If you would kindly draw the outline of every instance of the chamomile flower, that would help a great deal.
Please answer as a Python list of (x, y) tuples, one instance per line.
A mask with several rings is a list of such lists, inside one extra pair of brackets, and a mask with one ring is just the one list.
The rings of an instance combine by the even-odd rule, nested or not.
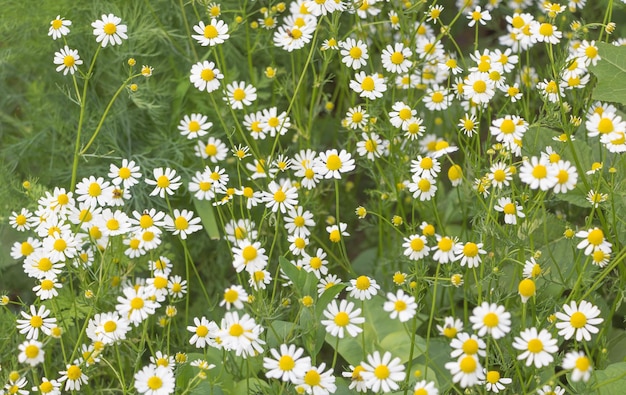
[(251, 287), (256, 290), (265, 289), (267, 285), (271, 283), (272, 278), (271, 273), (264, 269), (258, 270), (252, 273), (250, 273), (250, 277), (248, 282)]
[(198, 34), (190, 36), (199, 42), (199, 44), (203, 46), (213, 46), (224, 43), (230, 36), (228, 33), (228, 25), (221, 20), (214, 18), (212, 18), (210, 23), (206, 25), (202, 20), (192, 28)]
[(56, 277), (47, 277), (39, 280), (39, 284), (32, 289), (36, 296), (41, 300), (49, 300), (59, 295), (57, 289), (62, 288), (62, 284), (58, 281)]
[(445, 364), (445, 368), (450, 371), (453, 383), (458, 383), (463, 388), (467, 388), (475, 385), (485, 379), (482, 365), (480, 363), (476, 355), (469, 355), (463, 354), (455, 361), (449, 362)]
[(594, 254), (592, 253), (599, 249), (607, 253), (611, 253), (612, 249), (611, 243), (606, 240), (603, 232), (599, 227), (595, 227), (586, 231), (580, 231), (576, 233), (576, 236), (583, 239), (577, 246), (578, 249), (584, 249), (584, 254), (588, 256)]
[(404, 253), (405, 256), (412, 260), (418, 260), (423, 258), (427, 256), (430, 250), (427, 244), (427, 240), (425, 236), (416, 234), (405, 238), (402, 247), (405, 248)]
[(267, 265), (267, 257), (265, 254), (265, 249), (261, 247), (261, 242), (252, 241), (245, 239), (237, 246), (232, 246), (232, 251), (234, 256), (233, 265), (236, 271), (239, 272), (245, 270), (251, 273), (264, 269)]
[(372, 161), (384, 155), (387, 151), (388, 141), (381, 139), (380, 135), (376, 133), (367, 133), (363, 132), (362, 135), (362, 140), (357, 142), (357, 151), (360, 156), (363, 156)]
[(465, 355), (475, 355), (481, 357), (486, 357), (486, 345), (485, 341), (476, 335), (462, 332), (456, 335), (456, 337), (451, 340), (450, 345), (452, 349), (450, 354), (451, 358), (456, 358)]
[(412, 182), (408, 182), (408, 190), (412, 193), (414, 198), (418, 198), (422, 201), (427, 201), (432, 199), (436, 192), (438, 188), (436, 184), (436, 180), (430, 177), (424, 176), (416, 176), (418, 177), (413, 177)]
[(473, 323), (472, 328), (477, 331), (478, 336), (482, 336), (489, 334), (496, 340), (505, 336), (511, 329), (511, 313), (507, 312), (504, 307), (494, 303), (482, 302), (481, 306), (476, 306), (473, 311), (469, 321)]
[(358, 93), (360, 97), (366, 98), (372, 100), (383, 97), (383, 94), (387, 89), (385, 81), (379, 74), (373, 74), (369, 75), (362, 71), (356, 74), (353, 80), (350, 81), (350, 87), (354, 92)]
[(538, 42), (543, 42), (553, 44), (558, 44), (562, 36), (562, 32), (558, 31), (557, 27), (547, 22), (541, 23), (534, 20), (530, 25), (530, 31), (534, 40)]
[(84, 202), (95, 208), (97, 206), (106, 206), (110, 201), (112, 194), (112, 187), (109, 181), (107, 181), (102, 177), (97, 177), (91, 176), (88, 178), (83, 178), (76, 186), (77, 202)]
[(509, 185), (512, 178), (511, 169), (508, 165), (503, 162), (495, 162), (490, 168), (490, 172), (487, 177), (491, 180), (492, 185), (498, 188), (502, 188)]
[(408, 122), (417, 115), (417, 111), (401, 101), (396, 101), (392, 107), (393, 111), (389, 112), (389, 116), (391, 124), (395, 127), (404, 130), (408, 127)]
[(78, 66), (83, 65), (83, 60), (81, 60), (77, 50), (71, 49), (66, 45), (61, 49), (55, 53), (53, 61), (55, 65), (58, 65), (56, 69), (57, 72), (63, 72), (63, 75), (67, 75), (69, 73), (73, 75), (76, 71)]
[(565, 193), (575, 188), (578, 178), (578, 174), (576, 168), (569, 161), (559, 160), (554, 166), (558, 171), (557, 176), (557, 182), (554, 187), (554, 193)]
[(193, 83), (196, 88), (202, 91), (212, 92), (220, 88), (220, 84), (219, 80), (224, 78), (223, 74), (216, 68), (214, 63), (206, 60), (205, 61), (199, 62), (193, 65), (190, 72), (190, 82)]
[(477, 120), (476, 115), (472, 114), (466, 113), (463, 118), (460, 119), (457, 125), (466, 136), (470, 137), (477, 133), (479, 129), (479, 123)]
[(41, 394), (52, 395), (61, 395), (61, 389), (60, 391), (61, 384), (56, 380), (50, 380), (43, 376), (39, 385), (32, 388), (32, 392), (40, 392)]
[(155, 168), (153, 171), (153, 175), (154, 179), (145, 179), (146, 184), (155, 186), (154, 190), (150, 194), (150, 196), (155, 196), (157, 195), (164, 199), (166, 193), (169, 195), (173, 195), (175, 191), (183, 184), (179, 182), (181, 178), (176, 172), (176, 170), (168, 168)]
[(326, 307), (323, 313), (325, 320), (321, 320), (321, 324), (325, 326), (327, 332), (336, 337), (342, 338), (347, 334), (351, 337), (355, 337), (364, 330), (359, 325), (365, 323), (365, 318), (361, 316), (361, 308), (354, 308), (354, 303), (343, 299), (337, 304), (337, 300), (332, 300)]
[(543, 328), (539, 333), (535, 327), (531, 327), (523, 330), (518, 338), (516, 336), (512, 345), (517, 350), (524, 351), (516, 358), (519, 360), (526, 360), (526, 366), (533, 365), (538, 369), (551, 364), (554, 359), (553, 354), (558, 351), (557, 339), (553, 339), (550, 332)]
[(43, 305), (39, 306), (38, 310), (34, 305), (31, 305), (29, 310), (30, 314), (21, 310), (20, 314), (25, 319), (17, 319), (17, 323), (16, 327), (20, 334), (25, 334), (26, 340), (37, 340), (39, 336), (39, 331), (46, 335), (50, 335), (52, 328), (56, 326), (56, 318), (50, 317), (50, 311)]
[(145, 366), (139, 371), (134, 374), (134, 387), (139, 394), (158, 395), (166, 395), (173, 394), (175, 389), (175, 380), (173, 370), (167, 367), (151, 364)]
[(264, 330), (261, 325), (257, 324), (253, 318), (246, 314), (240, 317), (238, 312), (227, 312), (222, 320), (218, 334), (222, 341), (224, 349), (228, 350), (235, 351), (236, 355), (245, 358), (259, 354), (263, 351), (262, 345), (266, 343), (259, 337)]
[(436, 179), (441, 169), (438, 159), (427, 156), (418, 155), (416, 159), (411, 161), (411, 171), (414, 179), (422, 177), (426, 177), (432, 179)]
[(195, 326), (187, 326), (186, 330), (194, 334), (190, 339), (189, 343), (197, 348), (203, 348), (207, 345), (214, 346), (216, 343), (215, 339), (219, 330), (219, 328), (216, 323), (212, 321), (208, 321), (205, 317), (197, 318), (199, 317), (194, 317), (194, 322)]
[(424, 125), (424, 120), (418, 117), (413, 117), (406, 121), (402, 123), (402, 127), (405, 132), (403, 136), (409, 140), (413, 141), (417, 139), (422, 136), (426, 129)]
[(341, 173), (346, 173), (355, 169), (354, 160), (348, 152), (342, 149), (339, 153), (335, 148), (324, 152), (319, 153), (313, 165), (313, 170), (324, 178), (328, 179), (332, 178), (341, 179)]
[(288, 182), (284, 182), (280, 184), (272, 180), (268, 186), (268, 191), (264, 193), (262, 200), (266, 203), (267, 208), (274, 212), (280, 211), (283, 214), (292, 209), (298, 204), (298, 196), (297, 189)]
[(439, 391), (435, 385), (434, 381), (421, 380), (417, 382), (413, 388), (414, 392), (412, 393), (415, 395), (439, 395)]
[(311, 41), (316, 27), (316, 21), (314, 18), (311, 23), (300, 25), (295, 24), (291, 25), (287, 24), (279, 26), (273, 37), (273, 41), (276, 46), (290, 52), (303, 48), (307, 44)]
[(512, 201), (510, 197), (500, 197), (497, 202), (498, 203), (494, 205), (494, 209), (499, 212), (505, 212), (504, 220), (506, 224), (515, 225), (517, 224), (517, 218), (524, 218), (523, 207), (516, 202)]
[(86, 385), (88, 381), (88, 376), (84, 374), (80, 366), (76, 364), (68, 364), (65, 371), (60, 371), (59, 374), (61, 377), (57, 380), (61, 383), (65, 382), (64, 391), (79, 391), (82, 385)]
[(397, 319), (401, 322), (405, 322), (411, 319), (415, 316), (417, 308), (417, 304), (414, 297), (405, 293), (401, 288), (395, 294), (391, 293), (387, 293), (387, 300), (383, 306), (384, 311), (390, 312), (390, 319)]
[(478, 23), (482, 25), (486, 25), (486, 22), (492, 19), (490, 12), (487, 10), (482, 10), (480, 6), (478, 6), (472, 11), (467, 13), (466, 17), (469, 19), (468, 27), (472, 27)]
[(9, 218), (9, 224), (15, 229), (20, 232), (28, 230), (31, 228), (31, 224), (29, 222), (33, 215), (28, 209), (22, 208), (19, 213), (13, 211)]
[(453, 317), (449, 316), (444, 318), (443, 325), (436, 325), (437, 330), (438, 330), (440, 335), (444, 336), (449, 339), (454, 339), (459, 332), (463, 330), (463, 322), (458, 318)]
[(196, 113), (192, 113), (194, 114), (184, 116), (177, 128), (180, 132), (182, 136), (186, 136), (188, 140), (203, 136), (207, 134), (209, 129), (213, 126), (213, 122), (208, 122), (208, 117), (204, 115)]
[(276, 107), (271, 107), (271, 108), (263, 110), (261, 119), (259, 125), (263, 132), (270, 135), (270, 137), (275, 137), (277, 134), (282, 136), (287, 133), (288, 128), (291, 127), (290, 119), (287, 115), (286, 111), (282, 111), (279, 115)]
[(51, 36), (53, 40), (55, 40), (67, 35), (70, 31), (69, 26), (72, 26), (72, 21), (62, 18), (59, 14), (55, 19), (50, 22), (50, 27), (48, 32), (48, 36)]
[(558, 334), (562, 336), (567, 340), (575, 336), (576, 341), (591, 341), (591, 335), (599, 332), (599, 328), (595, 327), (603, 322), (603, 318), (598, 318), (601, 312), (598, 308), (589, 302), (583, 300), (577, 305), (576, 301), (571, 301), (570, 304), (563, 305), (564, 313), (560, 312), (556, 312), (556, 317), (559, 321), (555, 326), (559, 330)]
[[(322, 363), (318, 366), (312, 366), (308, 369), (306, 371), (303, 376), (298, 376), (296, 379), (296, 392), (301, 393), (305, 393), (313, 395), (328, 395), (334, 393), (337, 389), (335, 376), (333, 374), (333, 369), (331, 368), (325, 371), (326, 363)], [(326, 0), (326, 3), (334, 3), (334, 0)], [(310, 2), (318, 2), (318, 0)]]
[(123, 289), (123, 296), (118, 296), (117, 301), (116, 309), (120, 316), (126, 319), (135, 326), (137, 326), (151, 315), (153, 315), (159, 306), (161, 304), (152, 299), (151, 295), (144, 286), (140, 286), (137, 288), (130, 286)]
[(396, 43), (393, 45), (387, 45), (385, 49), (383, 49), (381, 56), (382, 64), (385, 69), (386, 70), (391, 73), (401, 74), (407, 72), (411, 66), (412, 62), (410, 59), (412, 53), (409, 48), (405, 47), (403, 43)]
[(285, 227), (288, 233), (294, 235), (298, 237), (306, 237), (310, 235), (309, 227), (314, 227), (315, 225), (314, 217), (312, 213), (306, 210), (302, 206), (298, 206), (289, 210), (284, 218), (285, 223)]
[(542, 191), (546, 191), (552, 188), (557, 184), (559, 171), (556, 167), (550, 164), (548, 159), (544, 157), (539, 158), (534, 156), (528, 160), (524, 161), (520, 170), (520, 178), (522, 182), (530, 186), (531, 189), (541, 189)]
[(485, 388), (489, 391), (494, 393), (498, 393), (506, 389), (505, 385), (512, 384), (512, 378), (506, 378), (501, 376), (500, 372), (496, 370), (492, 370), (488, 371), (485, 370)]
[(326, 230), (329, 234), (329, 240), (334, 243), (338, 243), (342, 237), (351, 235), (346, 231), (347, 227), (346, 223), (341, 222), (338, 224), (334, 224), (326, 227)]
[(495, 136), (497, 142), (510, 143), (516, 140), (521, 140), (528, 129), (528, 123), (521, 117), (513, 115), (507, 115), (503, 118), (499, 118), (493, 121), (490, 130), (491, 135)]
[(342, 62), (348, 67), (358, 70), (367, 64), (367, 59), (369, 58), (368, 49), (365, 43), (360, 40), (356, 40), (352, 38), (348, 38), (344, 41), (340, 41), (338, 45), (341, 49), (340, 53), (342, 57)]
[(483, 247), (483, 243), (478, 243), (468, 242), (463, 245), (459, 244), (456, 245), (455, 253), (460, 260), (460, 264), (462, 267), (466, 265), (470, 268), (478, 267), (481, 262), (481, 255), (487, 254)]
[(441, 13), (443, 12), (444, 8), (442, 5), (430, 5), (427, 11), (424, 12), (428, 15), (427, 16), (426, 22), (433, 22), (435, 25), (440, 18)]
[(127, 189), (139, 183), (139, 179), (141, 178), (140, 166), (136, 165), (135, 161), (126, 159), (123, 159), (120, 167), (114, 164), (110, 164), (108, 176), (113, 184), (117, 186), (120, 185)]
[(446, 236), (436, 235), (437, 243), (432, 249), (434, 252), (432, 259), (442, 264), (451, 263), (459, 259), (455, 254), (455, 250), (457, 250), (463, 246), (459, 243), (457, 237), (450, 237)]
[(244, 106), (249, 106), (255, 101), (257, 97), (256, 88), (253, 86), (242, 81), (238, 82), (236, 81), (227, 85), (224, 100), (228, 102), (233, 109), (243, 109)]
[(626, 122), (614, 111), (608, 110), (601, 113), (595, 112), (587, 118), (585, 125), (587, 129), (587, 135), (590, 137), (594, 137), (599, 135), (603, 135), (618, 131), (622, 132), (626, 131)]
[(32, 367), (36, 366), (44, 361), (44, 357), (45, 353), (43, 349), (42, 350), (43, 344), (36, 340), (27, 340), (18, 346), (19, 353), (18, 356), (18, 363), (26, 363)]
[(123, 39), (127, 39), (128, 38), (126, 34), (127, 30), (127, 26), (120, 23), (122, 19), (111, 14), (106, 15), (102, 14), (102, 19), (94, 22), (90, 25), (94, 28), (93, 33), (96, 38), (96, 42), (101, 44), (102, 48), (108, 45), (114, 46), (115, 45), (121, 45)]
[(542, 269), (541, 267), (536, 261), (534, 257), (529, 258), (526, 262), (525, 262), (523, 270), (523, 277), (526, 278), (537, 278), (542, 273)]
[(584, 352), (580, 351), (572, 351), (565, 354), (562, 364), (563, 369), (572, 370), (571, 375), (571, 380), (574, 382), (582, 381), (586, 382), (590, 379), (593, 368), (590, 359), (586, 356)]
[(355, 107), (349, 108), (344, 119), (347, 127), (351, 129), (359, 129), (363, 130), (368, 123), (369, 115), (365, 109), (360, 105)]
[(167, 288), (170, 295), (175, 298), (182, 298), (187, 292), (187, 281), (182, 279), (182, 277), (177, 275), (169, 277), (168, 281)]
[(333, 274), (329, 274), (323, 278), (321, 278), (317, 286), (318, 292), (318, 296), (322, 296), (326, 290), (330, 289), (334, 286), (342, 283), (342, 280), (337, 276)]
[(263, 367), (266, 371), (265, 376), (268, 378), (273, 378), (288, 382), (295, 383), (298, 377), (303, 377), (311, 367), (311, 359), (307, 356), (303, 356), (304, 350), (292, 344), (281, 344), (279, 349), (271, 348), (270, 353), (273, 358), (267, 357), (263, 357)]
[(349, 296), (359, 300), (370, 300), (372, 296), (377, 294), (380, 287), (375, 280), (364, 275), (362, 275), (357, 278), (350, 280), (350, 284), (345, 290), (349, 292)]
[(242, 286), (238, 285), (232, 285), (224, 291), (223, 298), (219, 305), (224, 306), (225, 305), (227, 310), (230, 310), (233, 305), (235, 308), (240, 310), (244, 308), (244, 302), (247, 303), (248, 299), (248, 294)]
[(328, 273), (328, 261), (325, 259), (327, 255), (322, 248), (317, 248), (314, 254), (310, 255), (306, 253), (303, 254), (302, 266), (305, 271), (309, 272), (313, 272), (318, 279), (322, 278), (324, 276)]
[(427, 89), (426, 94), (423, 99), (423, 102), (427, 109), (431, 111), (444, 111), (452, 104), (453, 96), (454, 95), (450, 94), (448, 89), (442, 86), (435, 84), (431, 88)]
[(399, 357), (394, 358), (392, 354), (387, 351), (381, 356), (380, 352), (376, 351), (372, 354), (367, 355), (366, 361), (362, 362), (363, 371), (361, 373), (368, 389), (375, 393), (382, 392), (387, 393), (395, 391), (399, 388), (399, 383), (405, 379), (406, 373)]
[(110, 344), (117, 343), (125, 339), (126, 339), (126, 334), (131, 330), (129, 321), (121, 316), (115, 311), (111, 312), (94, 314), (94, 318), (90, 319), (85, 334), (94, 342), (101, 342), (104, 344)]
[(489, 74), (485, 72), (476, 71), (469, 74), (469, 75), (464, 81), (463, 96), (477, 105), (489, 103), (494, 96), (496, 86), (493, 80), (489, 78)]

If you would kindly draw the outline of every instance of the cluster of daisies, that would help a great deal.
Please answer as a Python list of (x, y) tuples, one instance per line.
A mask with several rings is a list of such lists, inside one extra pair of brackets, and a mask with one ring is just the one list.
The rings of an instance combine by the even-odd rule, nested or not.
[[(517, 353), (516, 359), (523, 362), (527, 366), (539, 369), (551, 366), (556, 360), (560, 359), (562, 368), (571, 372), (571, 381), (589, 381), (593, 367), (591, 361), (584, 351), (576, 349), (564, 353), (563, 348), (568, 347), (568, 340), (575, 339), (580, 348), (592, 339), (592, 335), (599, 332), (597, 326), (604, 321), (600, 316), (600, 310), (588, 301), (583, 300), (578, 303), (572, 301), (564, 305), (560, 311), (550, 317), (550, 328), (527, 327), (521, 330), (518, 336), (513, 336), (510, 349), (498, 340), (511, 337), (511, 313), (506, 311), (505, 307), (494, 303), (484, 302), (474, 308), (469, 319), (473, 333), (463, 332), (464, 324), (459, 318), (445, 317), (443, 325), (437, 325), (440, 334), (450, 339), (452, 361), (444, 364), (452, 376), (452, 380), (464, 389), (476, 385), (484, 385), (487, 390), (496, 393), (505, 390), (507, 385), (513, 383), (511, 378), (502, 377), (500, 371), (488, 369), (481, 364), (489, 359), (487, 352), (487, 343), (492, 344), (500, 355), (504, 352)], [(536, 389), (538, 394), (563, 393), (564, 389), (559, 386), (553, 387), (546, 385)], [(558, 336), (554, 334), (556, 328)]]

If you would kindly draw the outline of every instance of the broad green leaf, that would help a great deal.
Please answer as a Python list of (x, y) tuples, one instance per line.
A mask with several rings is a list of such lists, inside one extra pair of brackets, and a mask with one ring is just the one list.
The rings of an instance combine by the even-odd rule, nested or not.
[(237, 383), (234, 388), (232, 394), (245, 394), (268, 393), (265, 391), (270, 389), (269, 384), (265, 381), (255, 377), (250, 378), (242, 380)]
[(284, 343), (288, 343), (293, 340), (293, 336), (299, 333), (299, 325), (296, 323), (278, 320), (268, 321), (267, 325), (269, 326), (265, 333), (267, 333), (266, 338), (267, 347), (270, 348), (277, 347)]
[(626, 104), (626, 65), (626, 48), (615, 46), (607, 43), (599, 42), (595, 45), (597, 45), (601, 59), (595, 66), (589, 66), (590, 71), (596, 76), (598, 81), (593, 92), (592, 98), (596, 100)]
[(279, 259), (279, 264), (283, 271), (294, 284), (294, 289), (299, 296), (315, 293), (315, 288), (317, 284), (317, 277), (312, 273), (308, 273), (303, 269), (296, 266), (284, 257), (280, 256)]
[(622, 394), (626, 385), (626, 362), (621, 362), (609, 365), (606, 369), (595, 371), (595, 376), (596, 384), (593, 388), (597, 388), (597, 394), (603, 395)]
[(193, 199), (194, 205), (199, 216), (201, 218), (202, 224), (210, 238), (213, 240), (220, 240), (220, 235), (218, 226), (213, 205), (212, 205), (211, 201), (203, 200)]

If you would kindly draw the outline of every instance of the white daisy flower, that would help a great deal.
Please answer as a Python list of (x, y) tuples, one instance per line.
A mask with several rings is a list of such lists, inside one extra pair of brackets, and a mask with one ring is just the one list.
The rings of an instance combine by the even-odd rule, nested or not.
[(473, 310), (470, 320), (472, 323), (472, 329), (477, 330), (478, 336), (484, 336), (489, 333), (496, 340), (505, 336), (511, 330), (511, 314), (505, 310), (504, 306), (497, 305), (494, 303), (482, 302), (481, 306), (476, 306)]
[(81, 60), (77, 50), (71, 49), (66, 45), (61, 49), (55, 53), (53, 61), (55, 65), (59, 65), (56, 69), (57, 72), (63, 72), (63, 75), (67, 75), (68, 72), (73, 75), (76, 71), (78, 66), (83, 65), (83, 60)]
[(270, 349), (270, 353), (273, 358), (267, 357), (263, 357), (263, 368), (266, 369), (265, 377), (279, 379), (286, 382), (296, 383), (298, 377), (304, 377), (306, 373), (311, 367), (311, 359), (307, 356), (302, 356), (304, 352), (303, 348), (298, 348), (294, 345), (281, 344), (278, 350), (274, 348)]
[(411, 319), (415, 316), (417, 308), (417, 304), (414, 297), (404, 293), (403, 289), (398, 289), (395, 295), (391, 292), (387, 293), (387, 300), (383, 306), (384, 311), (390, 312), (390, 318), (394, 319), (398, 318), (400, 322), (405, 322)]
[(590, 359), (586, 356), (584, 352), (580, 351), (572, 351), (565, 354), (562, 364), (563, 369), (572, 370), (571, 375), (571, 380), (574, 382), (582, 381), (586, 382), (590, 379), (593, 368)]
[(344, 299), (339, 302), (339, 306), (336, 300), (332, 300), (326, 307), (323, 312), (323, 315), (328, 319), (321, 320), (321, 324), (325, 326), (327, 332), (334, 336), (334, 337), (343, 338), (346, 333), (351, 337), (355, 337), (364, 330), (359, 326), (365, 322), (365, 318), (361, 316), (361, 308), (354, 308), (354, 303)]
[(601, 312), (598, 307), (584, 300), (577, 305), (576, 301), (572, 301), (568, 304), (563, 305), (564, 312), (557, 312), (555, 317), (559, 320), (555, 325), (559, 330), (558, 334), (567, 340), (573, 337), (579, 342), (583, 340), (589, 342), (591, 339), (591, 335), (599, 332), (597, 326), (605, 320), (599, 316)]
[(50, 27), (48, 32), (48, 36), (51, 36), (53, 40), (58, 39), (70, 33), (69, 25), (70, 26), (72, 25), (72, 21), (62, 18), (59, 14), (55, 19), (50, 22)]
[(121, 45), (123, 39), (129, 38), (126, 34), (127, 30), (127, 26), (119, 23), (121, 22), (121, 18), (117, 17), (112, 14), (105, 15), (103, 14), (101, 19), (94, 22), (90, 25), (94, 28), (93, 33), (96, 37), (96, 42), (101, 43), (102, 48), (108, 45), (114, 46), (115, 45)]
[(216, 18), (212, 18), (209, 24), (205, 25), (204, 21), (200, 21), (197, 25), (193, 26), (193, 30), (198, 34), (190, 36), (193, 38), (202, 46), (213, 46), (224, 43), (229, 38), (228, 29), (228, 25), (221, 20), (217, 20)]
[(219, 80), (224, 78), (223, 74), (216, 68), (214, 63), (206, 60), (205, 61), (199, 62), (193, 65), (191, 69), (190, 82), (194, 84), (195, 87), (201, 91), (213, 92), (219, 88), (220, 84)]
[(392, 359), (392, 354), (387, 351), (381, 356), (379, 352), (376, 351), (372, 354), (367, 355), (366, 361), (362, 362), (363, 371), (361, 373), (368, 389), (375, 393), (381, 392), (388, 393), (399, 389), (399, 382), (402, 382), (406, 376), (405, 368), (401, 362), (400, 358), (396, 357)]
[(553, 354), (558, 351), (557, 339), (553, 339), (551, 335), (546, 329), (542, 329), (539, 333), (535, 327), (525, 329), (521, 332), (519, 337), (515, 337), (514, 341), (512, 345), (516, 350), (524, 351), (516, 358), (519, 360), (526, 360), (526, 366), (533, 365), (538, 369), (551, 364), (554, 359)]

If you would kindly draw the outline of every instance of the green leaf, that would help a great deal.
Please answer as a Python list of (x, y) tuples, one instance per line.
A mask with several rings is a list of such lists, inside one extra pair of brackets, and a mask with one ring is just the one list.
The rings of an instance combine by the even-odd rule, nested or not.
[[(281, 268), (288, 278), (293, 282), (295, 291), (300, 294), (303, 292), (306, 294), (307, 287), (307, 278), (309, 273), (302, 269), (296, 266), (284, 257), (282, 255), (279, 259), (279, 263)], [(310, 275), (314, 276), (313, 274)]]
[(595, 387), (597, 387), (597, 393), (605, 395), (623, 393), (624, 389), (626, 386), (626, 362), (621, 362), (609, 365), (606, 369), (595, 371), (595, 378), (597, 383)]
[(324, 310), (327, 306), (336, 296), (338, 294), (348, 285), (345, 284), (336, 284), (330, 288), (325, 291), (316, 303), (316, 315), (319, 319), (322, 315)]
[(608, 43), (598, 42), (597, 45), (601, 59), (595, 66), (590, 66), (589, 70), (596, 75), (598, 81), (593, 91), (592, 98), (596, 100), (626, 104), (626, 83), (623, 82), (626, 80), (626, 48), (614, 46)]
[(212, 240), (220, 240), (220, 235), (219, 230), (215, 215), (214, 208), (211, 201), (203, 200), (193, 199), (194, 205), (198, 214), (207, 233)]

